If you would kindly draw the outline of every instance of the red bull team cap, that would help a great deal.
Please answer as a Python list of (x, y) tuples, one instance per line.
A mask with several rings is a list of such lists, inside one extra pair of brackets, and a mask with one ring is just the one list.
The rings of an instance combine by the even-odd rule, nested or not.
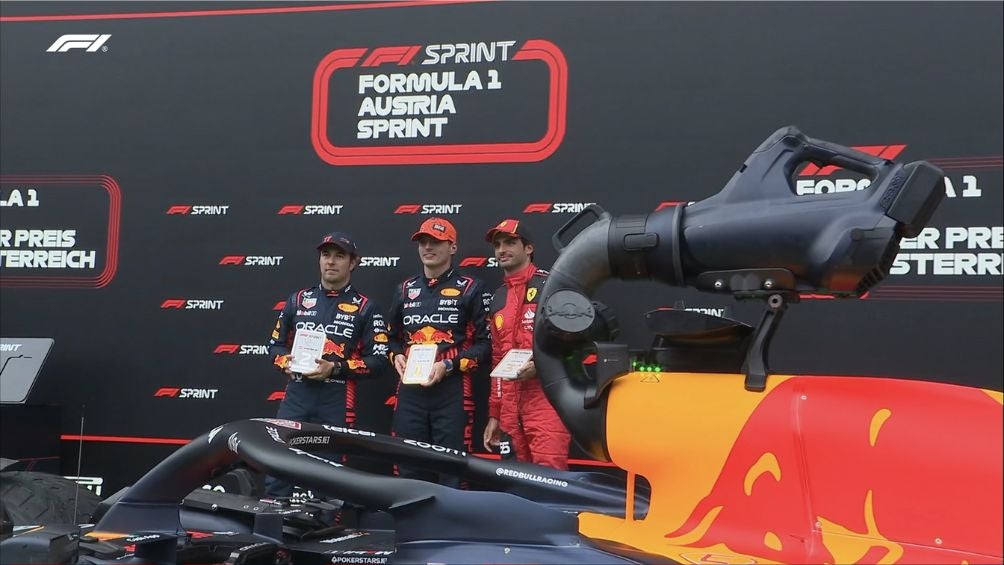
[(335, 245), (351, 255), (360, 256), (358, 249), (353, 239), (343, 232), (332, 232), (332, 233), (325, 235), (318, 244), (316, 248), (320, 250), (326, 245)]
[(455, 228), (451, 222), (442, 218), (437, 218), (433, 217), (423, 222), (419, 230), (412, 235), (411, 239), (415, 241), (422, 235), (428, 235), (436, 239), (443, 241), (457, 242), (457, 233)]

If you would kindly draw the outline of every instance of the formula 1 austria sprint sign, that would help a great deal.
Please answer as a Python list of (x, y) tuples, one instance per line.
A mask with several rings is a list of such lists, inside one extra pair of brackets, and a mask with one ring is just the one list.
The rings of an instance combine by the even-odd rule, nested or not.
[(502, 40), (467, 43), (393, 46), (338, 49), (323, 57), (314, 74), (311, 134), (317, 156), (332, 165), (534, 162), (544, 160), (556, 151), (564, 138), (567, 100), (567, 63), (559, 47), (547, 40), (533, 39), (524, 41)]

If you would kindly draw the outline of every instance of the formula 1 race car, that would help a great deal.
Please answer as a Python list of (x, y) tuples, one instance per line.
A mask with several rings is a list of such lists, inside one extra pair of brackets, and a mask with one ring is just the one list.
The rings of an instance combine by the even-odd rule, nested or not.
[[(943, 172), (926, 162), (899, 164), (808, 137), (791, 127), (777, 130), (754, 151), (719, 194), (704, 200), (644, 215), (613, 217), (596, 206), (584, 210), (553, 236), (560, 253), (539, 300), (533, 355), (547, 396), (583, 451), (626, 470), (626, 483), (598, 473), (561, 472), (529, 464), (492, 461), (429, 444), (352, 429), (272, 419), (244, 420), (217, 427), (176, 451), (137, 482), (102, 502), (91, 525), (22, 527), (2, 533), (2, 563), (705, 563), (1000, 562), (1003, 558), (1002, 392), (937, 383), (878, 378), (775, 375), (766, 364), (769, 343), (786, 310), (804, 293), (857, 298), (886, 277), (902, 238), (915, 236), (929, 220), (945, 193)], [(765, 303), (758, 326), (693, 312), (660, 308), (645, 317), (655, 344), (642, 352), (611, 341), (616, 323), (608, 309), (591, 299), (599, 285), (609, 279), (650, 279)], [(324, 499), (293, 503), (202, 490), (197, 488), (237, 462), (324, 493)], [(865, 191), (795, 197), (790, 178), (805, 162), (848, 168), (873, 179)], [(331, 453), (371, 457), (464, 477), (492, 490), (458, 490), (427, 482), (368, 473), (342, 466)]]

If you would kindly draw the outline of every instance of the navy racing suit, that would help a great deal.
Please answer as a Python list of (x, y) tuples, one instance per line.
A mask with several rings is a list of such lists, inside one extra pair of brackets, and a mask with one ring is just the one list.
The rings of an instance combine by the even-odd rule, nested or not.
[[(274, 364), (284, 371), (290, 362), (290, 353), (296, 329), (323, 331), (326, 335), (322, 359), (340, 363), (342, 368), (321, 382), (295, 374), (289, 378), (276, 418), (298, 421), (353, 427), (355, 422), (356, 379), (380, 375), (388, 366), (388, 337), (383, 317), (375, 303), (349, 285), (339, 290), (328, 290), (319, 285), (290, 294), (279, 316), (269, 342), (269, 353), (274, 356)], [(269, 478), (268, 494), (275, 496), (290, 496), (293, 485)]]
[[(431, 386), (399, 384), (393, 421), (393, 431), (396, 436), (430, 443), (459, 451), (470, 451), (474, 407), (472, 372), (490, 359), (490, 340), (487, 323), (487, 313), (491, 297), (480, 280), (458, 273), (452, 268), (436, 279), (417, 274), (397, 286), (388, 318), (391, 355), (406, 354), (412, 344), (437, 344), (436, 361), (451, 360), (452, 368), (439, 383)], [(460, 483), (455, 478), (440, 476), (440, 482), (454, 486)], [(401, 476), (417, 477), (421, 476), (413, 470), (399, 468)]]

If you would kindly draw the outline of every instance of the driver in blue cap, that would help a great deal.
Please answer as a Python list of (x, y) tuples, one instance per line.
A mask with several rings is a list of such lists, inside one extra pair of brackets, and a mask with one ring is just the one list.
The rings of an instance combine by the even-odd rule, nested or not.
[[(352, 427), (355, 421), (355, 393), (356, 379), (379, 375), (388, 365), (388, 336), (381, 310), (370, 298), (356, 290), (351, 283), (351, 276), (361, 258), (354, 240), (345, 233), (335, 232), (324, 236), (317, 245), (320, 280), (319, 284), (291, 293), (279, 315), (269, 341), (269, 352), (274, 358), (274, 363), (288, 378), (285, 393), (277, 414), (279, 419)], [(322, 356), (313, 360), (317, 368), (307, 372), (296, 372), (291, 367), (293, 342), (297, 330), (311, 330), (325, 333)], [(269, 476), (266, 481), (266, 495), (274, 497), (290, 497), (294, 488), (292, 484)]]

